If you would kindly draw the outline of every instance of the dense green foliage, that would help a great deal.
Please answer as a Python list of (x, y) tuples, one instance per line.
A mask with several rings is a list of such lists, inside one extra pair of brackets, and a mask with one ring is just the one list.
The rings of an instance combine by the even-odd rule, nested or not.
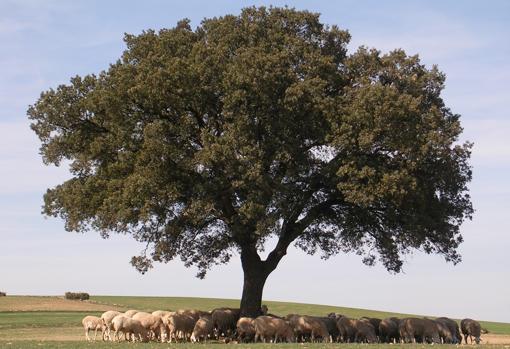
[[(427, 69), (416, 56), (407, 56), (401, 49), (385, 54), (364, 48), (348, 55), (346, 47), (351, 36), (345, 31), (321, 24), (318, 14), (284, 8), (246, 8), (239, 16), (229, 15), (205, 20), (193, 31), (186, 19), (173, 28), (125, 36), (127, 47), (121, 58), (100, 74), (72, 78), (70, 84), (46, 91), (28, 111), (33, 129), (42, 141), (41, 154), (46, 164), (69, 164), (72, 178), (46, 192), (44, 213), (64, 218), (68, 231), (99, 230), (105, 238), (112, 232), (130, 234), (148, 247), (131, 262), (143, 273), (156, 261), (165, 263), (179, 256), (186, 266), (196, 265), (202, 278), (213, 264), (228, 262), (234, 252), (239, 251), (245, 272), (251, 275), (245, 281), (256, 280), (249, 288), (257, 290), (250, 307), (255, 309), (267, 275), (274, 270), (292, 243), (309, 253), (321, 252), (324, 258), (348, 250), (362, 255), (365, 263), (372, 264), (379, 258), (388, 271), (401, 271), (403, 255), (416, 249), (440, 254), (453, 263), (461, 261), (457, 249), (462, 240), (458, 227), (473, 212), (466, 186), (472, 177), (469, 164), (470, 144), (457, 144), (461, 129), (458, 115), (451, 112), (440, 96), (446, 77), (435, 67)], [(279, 240), (265, 262), (258, 255), (270, 236)]]
[(91, 296), (87, 293), (83, 292), (65, 292), (64, 298), (66, 299), (73, 300), (88, 300), (90, 297)]

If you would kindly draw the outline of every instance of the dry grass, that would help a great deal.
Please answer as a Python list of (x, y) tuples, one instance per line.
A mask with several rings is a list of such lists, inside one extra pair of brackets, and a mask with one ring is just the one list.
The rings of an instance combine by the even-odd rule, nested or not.
[[(501, 345), (503, 344), (510, 345), (510, 335), (487, 334), (486, 334), (485, 334), (481, 336), (482, 340), (482, 344), (496, 344)], [(469, 340), (468, 338), (468, 342), (469, 344)]]
[(6, 297), (0, 297), (0, 312), (29, 311), (83, 311), (85, 312), (90, 311), (123, 310), (122, 308), (110, 305), (100, 304), (90, 301), (67, 300), (62, 297), (50, 296), (45, 297), (39, 296), (8, 296)]
[[(82, 327), (63, 327), (59, 328), (25, 328), (7, 329), (0, 331), (0, 341), (15, 341), (26, 340), (30, 341), (34, 340), (39, 341), (84, 341), (85, 337), (84, 332)], [(101, 336), (99, 331), (98, 337), (100, 340)], [(92, 331), (91, 333), (92, 337), (94, 335)]]

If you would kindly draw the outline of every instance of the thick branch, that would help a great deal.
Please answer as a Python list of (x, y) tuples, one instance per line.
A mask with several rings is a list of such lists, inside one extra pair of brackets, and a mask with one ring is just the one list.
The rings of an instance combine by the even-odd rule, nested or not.
[(282, 230), (278, 243), (268, 256), (265, 262), (268, 269), (274, 270), (277, 266), (280, 260), (286, 255), (288, 246), (305, 231), (307, 227), (320, 217), (323, 212), (336, 202), (333, 200), (327, 200), (318, 204), (309, 210), (305, 217), (298, 221), (288, 222)]

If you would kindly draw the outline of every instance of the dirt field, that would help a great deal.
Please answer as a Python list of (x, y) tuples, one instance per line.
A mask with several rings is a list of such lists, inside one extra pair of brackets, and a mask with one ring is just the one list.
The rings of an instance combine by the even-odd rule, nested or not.
[(35, 297), (27, 296), (9, 296), (7, 297), (0, 297), (0, 312), (13, 311), (95, 311), (118, 310), (124, 310), (120, 307), (100, 304), (88, 301), (83, 301), (67, 300), (62, 297), (57, 297), (53, 296), (43, 297), (39, 296)]
[[(481, 336), (482, 340), (482, 344), (496, 344), (500, 345), (502, 344), (506, 344), (510, 345), (510, 335), (487, 334), (486, 334), (485, 334)], [(468, 342), (469, 344), (469, 340), (468, 338)]]

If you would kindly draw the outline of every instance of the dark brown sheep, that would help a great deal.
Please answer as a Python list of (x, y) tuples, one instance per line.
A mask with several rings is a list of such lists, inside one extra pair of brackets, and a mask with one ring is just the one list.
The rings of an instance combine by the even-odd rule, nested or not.
[(363, 321), (367, 321), (374, 327), (376, 336), (379, 337), (379, 324), (380, 324), (382, 320), (377, 318), (365, 317), (363, 317), (359, 319)]
[(322, 342), (329, 342), (330, 338), (328, 330), (324, 322), (315, 317), (303, 315), (294, 314), (290, 314), (285, 317), (294, 330), (298, 341), (304, 341), (308, 338), (312, 342), (321, 337)]
[(295, 340), (294, 332), (289, 322), (282, 319), (269, 316), (260, 316), (253, 320), (253, 324), (255, 329), (255, 336), (254, 341), (262, 340), (265, 344), (266, 341), (272, 340), (275, 342), (281, 341), (294, 342)]
[(344, 317), (340, 317), (337, 321), (337, 327), (339, 331), (339, 333), (340, 341), (344, 343), (350, 343), (355, 341), (356, 329), (353, 322), (353, 319), (343, 316)]
[(195, 324), (190, 340), (193, 342), (198, 342), (202, 340), (206, 341), (214, 336), (214, 329), (212, 319), (212, 314), (203, 314)]
[(443, 344), (452, 344), (454, 340), (453, 335), (448, 326), (444, 323), (438, 320), (433, 320), (436, 324), (438, 331), (439, 337)]
[(236, 326), (237, 330), (237, 337), (239, 342), (249, 342), (253, 340), (255, 336), (256, 332), (256, 330), (254, 324), (254, 318), (246, 317), (241, 317), (238, 321)]
[(346, 343), (357, 342), (376, 343), (378, 340), (374, 328), (368, 321), (364, 321), (355, 319), (351, 319), (346, 317), (342, 317), (337, 320), (337, 326), (340, 334), (340, 338), (342, 342)]
[(412, 318), (405, 318), (400, 321), (399, 328), (400, 336), (403, 341), (407, 343), (417, 342), (418, 343), (422, 343), (426, 342), (439, 344), (440, 340), (438, 331), (436, 323), (432, 320), (428, 319)]
[(240, 316), (240, 309), (236, 308), (217, 308), (212, 311), (212, 319), (214, 328), (216, 331), (218, 336), (229, 336), (233, 335), (236, 330), (236, 326)]
[(339, 333), (338, 328), (336, 324), (336, 320), (334, 318), (328, 317), (316, 317), (316, 318), (324, 323), (328, 331), (330, 338), (331, 341), (336, 342), (338, 341)]
[(379, 325), (379, 337), (381, 342), (386, 343), (393, 343), (393, 342), (397, 343), (400, 341), (399, 324), (399, 318), (386, 318), (381, 321)]
[(460, 344), (462, 341), (462, 337), (460, 333), (459, 325), (456, 321), (446, 317), (440, 317), (436, 319), (436, 322), (439, 322), (448, 327), (449, 330), (452, 335), (452, 340), (451, 344)]
[(374, 327), (370, 322), (362, 320), (353, 320), (353, 324), (356, 330), (354, 341), (364, 343), (377, 343), (378, 341)]
[(471, 344), (473, 341), (473, 336), (476, 343), (479, 344), (481, 340), (480, 336), (481, 334), (481, 328), (480, 323), (476, 321), (471, 319), (463, 319), (461, 322), (461, 329), (462, 333), (464, 336), (465, 343), (467, 344), (467, 339), (469, 335), (470, 340)]
[(344, 317), (344, 315), (343, 314), (331, 312), (332, 313), (328, 313), (327, 317), (329, 317), (335, 319), (335, 321), (336, 321), (342, 317)]

